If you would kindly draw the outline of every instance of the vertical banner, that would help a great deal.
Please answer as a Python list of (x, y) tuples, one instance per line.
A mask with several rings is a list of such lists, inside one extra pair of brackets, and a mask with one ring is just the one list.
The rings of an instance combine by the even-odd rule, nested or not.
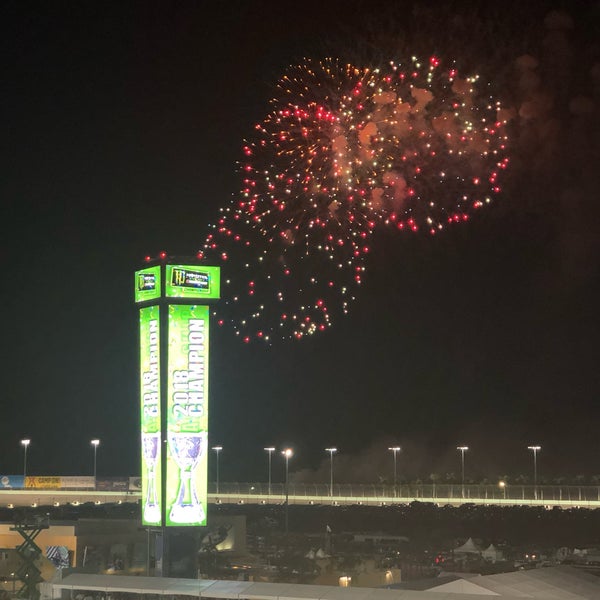
[(208, 431), (208, 367), (209, 345), (209, 310), (207, 306), (184, 305), (168, 305), (169, 336), (167, 398), (167, 438), (168, 444), (166, 474), (166, 524), (171, 526), (194, 525), (206, 525), (207, 495)]
[(162, 525), (161, 512), (161, 429), (160, 406), (160, 329), (159, 306), (149, 306), (140, 309), (140, 399), (141, 413), (142, 519), (144, 525)]

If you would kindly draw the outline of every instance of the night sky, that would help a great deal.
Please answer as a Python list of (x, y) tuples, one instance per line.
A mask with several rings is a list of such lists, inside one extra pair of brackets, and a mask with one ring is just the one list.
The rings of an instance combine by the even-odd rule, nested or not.
[[(308, 56), (352, 56), (354, 61), (373, 61), (397, 52), (448, 53), (492, 82), (494, 92), (519, 114), (511, 124), (511, 168), (499, 200), (471, 220), (436, 237), (389, 231), (374, 240), (368, 271), (350, 315), (322, 334), (295, 342), (244, 345), (229, 332), (213, 328), (211, 355), (211, 445), (222, 444), (221, 480), (266, 480), (266, 446), (291, 446), (297, 451), (289, 467), (299, 479), (327, 478), (327, 446), (338, 446), (338, 479), (359, 482), (392, 476), (391, 443), (403, 446), (398, 471), (410, 478), (460, 471), (459, 445), (468, 444), (468, 478), (532, 475), (531, 443), (541, 444), (540, 479), (598, 475), (600, 399), (599, 336), (600, 4), (564, 2), (568, 12), (549, 14), (560, 2), (503, 2), (501, 8), (478, 2), (446, 2), (442, 13), (428, 2), (375, 2), (79, 3), (30, 4), (14, 1), (2, 7), (4, 156), (1, 181), (0, 474), (22, 473), (21, 437), (31, 438), (27, 472), (42, 475), (92, 474), (91, 437), (99, 437), (98, 475), (132, 475), (138, 472), (137, 316), (132, 297), (133, 272), (148, 254), (195, 255), (217, 213), (241, 187), (236, 169), (244, 138), (266, 114), (275, 84), (286, 66)], [(281, 477), (281, 460), (274, 462), (274, 479)]]

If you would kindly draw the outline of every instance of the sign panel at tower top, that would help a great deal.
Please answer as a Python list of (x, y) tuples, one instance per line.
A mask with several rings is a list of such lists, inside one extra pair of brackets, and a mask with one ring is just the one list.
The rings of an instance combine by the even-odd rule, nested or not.
[(141, 419), (142, 505), (142, 521), (144, 525), (154, 525), (158, 526), (162, 524), (161, 472), (162, 468), (161, 462), (160, 365), (160, 331), (159, 306), (154, 305), (141, 308), (139, 325), (140, 337), (140, 393)]
[(161, 294), (161, 282), (160, 278), (161, 272), (161, 268), (158, 264), (157, 266), (149, 267), (135, 272), (135, 301), (136, 303), (159, 298)]
[(219, 267), (213, 267), (197, 265), (166, 265), (165, 284), (165, 297), (178, 298), (218, 299), (220, 296), (220, 271)]
[(168, 307), (169, 337), (168, 341), (167, 414), (166, 515), (166, 526), (206, 525), (207, 503), (208, 423), (209, 316), (209, 306), (175, 304)]

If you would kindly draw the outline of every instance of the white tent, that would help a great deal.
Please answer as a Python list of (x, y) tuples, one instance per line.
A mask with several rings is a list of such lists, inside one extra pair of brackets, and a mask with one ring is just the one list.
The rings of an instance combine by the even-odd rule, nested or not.
[(477, 554), (481, 555), (482, 551), (475, 543), (471, 537), (462, 545), (457, 548), (453, 550), (454, 554)]
[(481, 554), (484, 559), (493, 563), (503, 560), (503, 555), (502, 551), (498, 549), (491, 543), (485, 550), (483, 550)]

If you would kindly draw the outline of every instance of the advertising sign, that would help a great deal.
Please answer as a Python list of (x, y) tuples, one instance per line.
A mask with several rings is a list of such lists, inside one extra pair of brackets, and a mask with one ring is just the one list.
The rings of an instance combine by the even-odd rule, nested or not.
[(128, 491), (129, 483), (129, 478), (103, 478), (101, 479), (97, 479), (96, 484), (96, 489), (104, 491)]
[(165, 293), (166, 297), (179, 298), (219, 299), (220, 295), (220, 271), (219, 267), (212, 267), (196, 265), (166, 265), (165, 284)]
[(95, 484), (95, 480), (93, 476), (61, 476), (61, 481), (60, 485), (61, 489), (94, 489)]
[(161, 442), (160, 391), (160, 331), (159, 306), (149, 306), (140, 309), (140, 370), (141, 442), (142, 454), (141, 458), (142, 470), (142, 521), (144, 525), (161, 525)]
[(168, 309), (169, 337), (168, 341), (167, 422), (166, 526), (206, 525), (207, 493), (208, 423), (209, 311), (208, 306), (182, 305), (170, 305)]
[(142, 481), (140, 477), (129, 477), (128, 488), (129, 492), (141, 492), (142, 488)]
[(158, 264), (157, 266), (149, 267), (135, 272), (135, 301), (136, 303), (159, 298), (161, 294), (161, 282), (160, 278), (161, 268)]
[(25, 487), (24, 484), (25, 483), (23, 475), (0, 475), (0, 490), (5, 488), (10, 489), (21, 489)]
[(61, 485), (61, 478), (52, 476), (27, 476), (25, 479), (25, 488), (50, 489), (60, 489)]

